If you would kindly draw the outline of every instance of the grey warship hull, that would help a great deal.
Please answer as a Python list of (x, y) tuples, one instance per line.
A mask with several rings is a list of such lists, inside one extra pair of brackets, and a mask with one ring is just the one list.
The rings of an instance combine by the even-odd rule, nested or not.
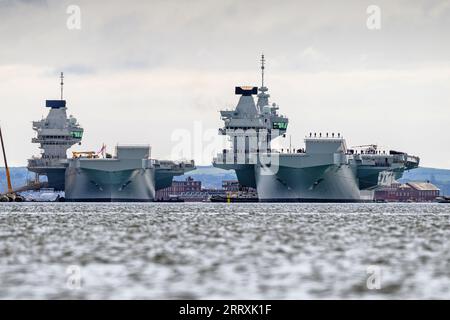
[(267, 168), (261, 164), (233, 164), (221, 163), (216, 159), (214, 166), (227, 170), (234, 169), (241, 185), (256, 188), (258, 192), (259, 202), (371, 202), (373, 198), (373, 190), (380, 182), (380, 177), (388, 178), (393, 180), (399, 178), (408, 167), (403, 160), (407, 155), (396, 157), (390, 155), (384, 155), (384, 160), (392, 161), (390, 166), (379, 166), (375, 163), (361, 167), (354, 158), (340, 157), (335, 158), (334, 154), (330, 154), (328, 164), (324, 155), (304, 154), (278, 154), (277, 164)]
[(68, 168), (66, 175), (66, 200), (74, 202), (148, 202), (153, 201), (155, 195), (154, 176), (154, 169), (133, 169), (114, 171), (109, 171), (94, 169), (82, 168), (80, 169)]
[(69, 160), (69, 165), (65, 174), (65, 195), (66, 201), (73, 202), (151, 202), (155, 200), (155, 191), (171, 184), (173, 177), (194, 169), (194, 163), (177, 163), (170, 161), (161, 161), (149, 159), (150, 147), (139, 147), (117, 146), (117, 154), (116, 158), (104, 159), (76, 158)]
[(354, 176), (354, 170), (350, 166), (322, 165), (311, 167), (296, 168), (290, 166), (280, 165), (277, 172), (271, 175), (261, 174), (261, 167), (256, 166), (255, 170), (256, 184), (260, 201), (271, 202), (358, 202), (363, 201)]

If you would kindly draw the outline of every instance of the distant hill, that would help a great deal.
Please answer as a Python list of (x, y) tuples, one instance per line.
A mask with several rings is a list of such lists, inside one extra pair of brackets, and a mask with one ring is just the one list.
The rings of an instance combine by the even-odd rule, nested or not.
[[(441, 194), (450, 196), (450, 170), (430, 168), (423, 168), (421, 167), (404, 173), (403, 177), (399, 182), (422, 181), (429, 181), (441, 189)], [(189, 176), (193, 177), (196, 180), (201, 181), (204, 188), (213, 188), (220, 189), (222, 185), (222, 180), (237, 180), (234, 170), (224, 170), (212, 167), (213, 166), (200, 166), (195, 170), (187, 173), (187, 174), (173, 178), (176, 180), (184, 180)], [(9, 170), (11, 171), (13, 187), (16, 187), (25, 185), (28, 177), (33, 179), (33, 173), (29, 173), (25, 167), (14, 167)], [(6, 184), (5, 172), (4, 168), (0, 168), (0, 191), (4, 191), (7, 189)]]
[(225, 170), (213, 167), (214, 166), (198, 166), (196, 170), (189, 172), (184, 175), (173, 178), (179, 181), (184, 180), (190, 176), (196, 180), (201, 181), (204, 188), (215, 189), (222, 189), (222, 180), (237, 180), (236, 174), (235, 174), (234, 170)]
[[(27, 180), (27, 176), (34, 177), (31, 172), (29, 175), (27, 168), (25, 167), (13, 167), (11, 168), (10, 169), (11, 177), (13, 188), (22, 186), (26, 184)], [(5, 169), (2, 167), (0, 167), (0, 192), (3, 192), (7, 190), (7, 182), (6, 178)]]

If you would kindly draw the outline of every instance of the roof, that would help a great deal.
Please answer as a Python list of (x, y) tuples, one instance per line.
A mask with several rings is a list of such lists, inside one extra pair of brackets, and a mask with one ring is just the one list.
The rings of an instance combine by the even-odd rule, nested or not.
[(434, 185), (428, 182), (407, 182), (408, 185), (416, 190), (421, 191), (439, 191), (440, 189)]
[(54, 109), (65, 108), (66, 106), (66, 101), (64, 100), (46, 100), (46, 107)]

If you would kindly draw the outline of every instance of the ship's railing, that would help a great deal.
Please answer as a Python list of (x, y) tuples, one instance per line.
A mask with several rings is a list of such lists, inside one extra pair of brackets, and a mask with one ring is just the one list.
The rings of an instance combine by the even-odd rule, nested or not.
[(195, 161), (193, 160), (182, 160), (180, 161), (174, 161), (175, 166), (181, 168), (195, 168)]
[[(364, 165), (380, 167), (391, 167), (393, 162), (395, 162), (391, 155), (383, 154), (346, 154), (348, 155), (352, 155), (354, 160), (361, 161), (361, 165)], [(387, 161), (385, 160), (388, 159)]]
[(280, 154), (305, 154), (307, 149), (303, 148), (297, 148), (291, 147), (293, 148), (281, 149), (269, 149), (243, 150), (243, 152), (240, 152), (236, 153), (231, 149), (225, 149), (220, 153), (219, 153), (212, 159), (217, 161), (219, 160), (230, 159), (235, 158), (235, 159), (243, 155), (244, 153), (247, 157), (248, 155), (267, 154), (273, 153)]
[[(241, 160), (242, 156), (237, 154), (238, 153), (234, 153), (233, 150), (224, 150), (222, 153), (218, 153), (213, 159), (213, 163), (216, 164), (231, 164), (238, 163), (238, 159)], [(244, 154), (244, 158), (245, 160), (245, 156)]]
[(70, 138), (66, 139), (46, 139), (32, 138), (32, 143), (36, 143), (48, 145), (54, 145), (65, 146), (69, 147), (79, 142), (80, 139), (74, 139)]
[(163, 160), (159, 160), (151, 159), (151, 163), (153, 166), (161, 168), (174, 169), (195, 168), (195, 161), (193, 160), (189, 160), (183, 161), (185, 160), (177, 161)]
[(380, 167), (390, 167), (394, 164), (406, 164), (408, 163), (412, 165), (420, 163), (418, 157), (410, 156), (404, 153), (394, 154), (379, 153), (377, 154), (352, 154), (353, 158), (358, 161), (361, 161), (361, 165), (368, 165)]
[(39, 134), (38, 137), (32, 138), (32, 140), (39, 141), (47, 141), (64, 140), (62, 141), (69, 140), (80, 140), (80, 138), (76, 138), (72, 135), (71, 134), (59, 135), (47, 135)]
[(265, 153), (264, 150), (250, 151), (246, 150), (245, 152), (236, 153), (231, 150), (224, 150), (224, 152), (217, 154), (213, 159), (213, 164), (256, 164), (258, 160), (263, 155), (267, 156), (273, 153), (280, 153), (278, 152), (274, 152), (274, 150), (268, 149)]

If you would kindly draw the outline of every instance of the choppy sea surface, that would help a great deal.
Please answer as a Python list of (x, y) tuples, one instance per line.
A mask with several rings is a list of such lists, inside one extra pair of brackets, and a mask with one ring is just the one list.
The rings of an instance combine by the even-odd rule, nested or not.
[(411, 299), (450, 298), (450, 204), (225, 204), (191, 203), (112, 204), (18, 203), (14, 204), (0, 204), (0, 299)]

